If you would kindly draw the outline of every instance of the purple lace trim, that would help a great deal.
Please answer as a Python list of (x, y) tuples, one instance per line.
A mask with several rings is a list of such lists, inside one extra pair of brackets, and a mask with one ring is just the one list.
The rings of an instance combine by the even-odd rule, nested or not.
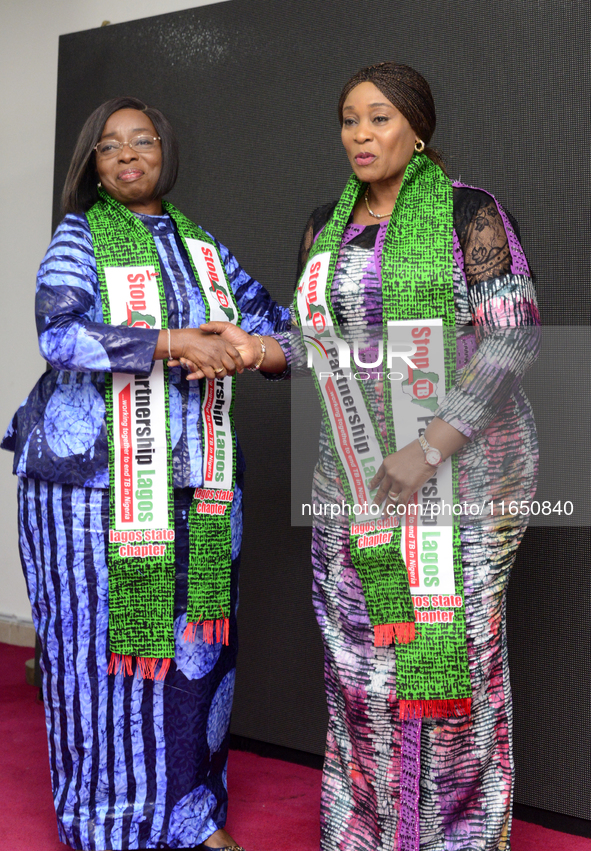
[(421, 731), (422, 719), (402, 721), (401, 760), (400, 785), (400, 807), (396, 851), (419, 851), (419, 792), (421, 745)]
[(453, 232), (453, 255), (456, 262), (462, 274), (464, 274), (465, 266), (464, 257), (459, 238), (454, 227)]
[[(453, 186), (473, 189), (486, 192), (494, 201), (502, 220), (507, 235), (512, 261), (511, 270), (512, 274), (530, 276), (530, 272), (526, 257), (512, 226), (505, 212), (494, 196), (485, 190), (456, 181), (453, 181)], [(455, 241), (454, 243), (454, 254), (455, 252)]]

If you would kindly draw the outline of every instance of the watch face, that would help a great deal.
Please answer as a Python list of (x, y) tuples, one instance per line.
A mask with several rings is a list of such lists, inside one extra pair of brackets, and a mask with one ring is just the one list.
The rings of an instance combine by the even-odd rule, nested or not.
[(430, 448), (426, 453), (425, 456), (427, 463), (433, 466), (437, 466), (441, 461), (441, 455), (440, 451), (434, 448)]

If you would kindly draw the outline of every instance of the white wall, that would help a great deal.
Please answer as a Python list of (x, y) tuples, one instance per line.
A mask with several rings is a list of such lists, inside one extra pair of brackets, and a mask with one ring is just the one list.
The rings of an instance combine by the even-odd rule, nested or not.
[[(12, 415), (44, 369), (44, 363), (39, 354), (34, 322), (35, 274), (50, 241), (57, 81), (58, 41), (59, 35), (99, 27), (105, 19), (113, 24), (208, 4), (212, 0), (143, 0), (139, 3), (124, 0), (2, 0), (0, 36), (0, 84), (3, 120), (0, 135), (0, 292), (1, 315), (0, 428), (2, 434)], [(2, 451), (0, 455), (0, 617), (30, 621), (30, 611), (18, 555), (16, 521), (16, 480), (11, 474), (12, 454)]]

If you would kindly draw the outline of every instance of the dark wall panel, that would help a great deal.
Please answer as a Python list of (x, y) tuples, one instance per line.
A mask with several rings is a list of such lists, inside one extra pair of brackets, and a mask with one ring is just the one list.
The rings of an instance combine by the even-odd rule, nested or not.
[[(389, 58), (416, 66), (432, 83), (440, 120), (435, 141), (446, 153), (452, 175), (492, 190), (520, 221), (524, 244), (537, 275), (542, 315), (548, 325), (586, 324), (589, 316), (590, 210), (588, 3), (547, 0), (543, 3), (477, 0), (471, 3), (370, 0), (233, 0), (225, 3), (65, 36), (60, 41), (55, 177), (55, 224), (60, 219), (57, 202), (77, 133), (89, 112), (109, 96), (132, 93), (165, 110), (181, 140), (182, 171), (171, 199), (232, 249), (247, 270), (264, 282), (278, 300), (288, 304), (293, 290), (297, 247), (307, 216), (316, 205), (337, 198), (349, 171), (339, 138), (336, 105), (341, 85), (358, 66)], [(270, 386), (251, 375), (239, 383), (238, 424), (248, 464), (240, 623), (242, 644), (233, 726), (234, 733), (316, 753), (322, 752), (325, 721), (321, 647), (310, 604), (309, 530), (289, 527), (289, 387)], [(509, 605), (519, 802), (591, 819), (590, 616), (589, 529), (535, 529), (528, 533), (511, 583)], [(554, 393), (542, 386), (539, 405), (552, 410)], [(565, 423), (565, 443), (570, 429), (589, 431), (589, 412), (582, 423)]]

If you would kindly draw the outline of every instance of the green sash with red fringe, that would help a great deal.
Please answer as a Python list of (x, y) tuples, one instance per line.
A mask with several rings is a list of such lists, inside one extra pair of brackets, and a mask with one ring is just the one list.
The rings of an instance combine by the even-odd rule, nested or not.
[[(444, 484), (451, 504), (458, 501), (457, 458), (448, 459), (412, 500), (406, 515), (385, 516), (371, 508), (374, 495), (368, 485), (388, 453), (396, 452), (397, 432), (402, 446), (423, 433), (445, 391), (455, 383), (456, 355), (454, 302), (452, 272), (453, 223), (452, 188), (448, 178), (425, 154), (415, 154), (407, 167), (394, 210), (388, 224), (382, 254), (384, 408), (387, 424), (386, 447), (363, 385), (364, 379), (337, 324), (331, 302), (331, 290), (343, 234), (355, 205), (366, 186), (352, 175), (331, 218), (313, 245), (296, 293), (296, 312), (322, 406), (323, 416), (351, 516), (350, 543), (351, 558), (360, 578), (376, 645), (395, 643), (397, 692), (401, 717), (445, 717), (470, 713), (471, 693), (466, 643), (462, 561), (457, 518), (445, 527), (428, 497)], [(432, 363), (438, 363), (439, 374), (432, 371)], [(426, 510), (422, 518), (415, 511)]]
[[(110, 673), (133, 673), (134, 667), (140, 677), (163, 679), (174, 656), (175, 533), (168, 389), (168, 367), (157, 360), (149, 374), (106, 373), (105, 415), (109, 442), (110, 524), (108, 545)], [(189, 513), (189, 560), (186, 640), (193, 640), (202, 624), (204, 641), (229, 643), (231, 545), (230, 519), (235, 483), (235, 436), (233, 420), (234, 377), (202, 381), (203, 487), (196, 489)], [(168, 327), (168, 312), (155, 240), (139, 218), (100, 189), (100, 199), (87, 213), (92, 237), (105, 324), (159, 329)], [(239, 324), (241, 316), (214, 241), (168, 202), (162, 204), (175, 223), (204, 300), (207, 321), (221, 319)]]

